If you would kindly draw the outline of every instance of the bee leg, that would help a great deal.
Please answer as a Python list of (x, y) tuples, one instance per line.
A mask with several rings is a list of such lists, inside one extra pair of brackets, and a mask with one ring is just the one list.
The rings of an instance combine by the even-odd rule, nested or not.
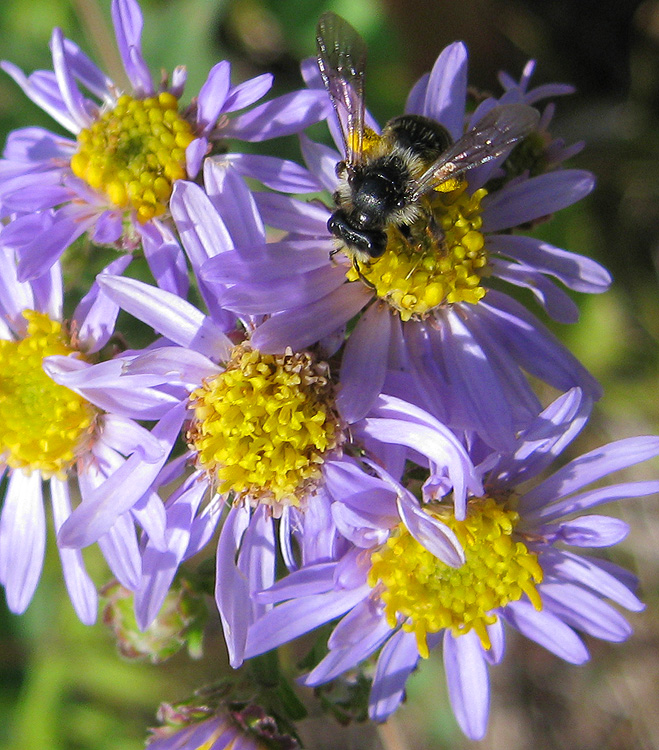
[(353, 267), (355, 271), (358, 275), (360, 279), (366, 286), (375, 291), (376, 289), (375, 285), (366, 278), (363, 274), (359, 265), (357, 257), (353, 257)]

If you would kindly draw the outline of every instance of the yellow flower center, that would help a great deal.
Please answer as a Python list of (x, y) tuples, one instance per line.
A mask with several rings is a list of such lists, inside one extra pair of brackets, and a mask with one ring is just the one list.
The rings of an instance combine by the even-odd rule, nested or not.
[(333, 392), (326, 363), (314, 362), (309, 354), (287, 352), (281, 355), (269, 355), (239, 345), (224, 372), (208, 379), (190, 395), (190, 407), (195, 414), (187, 436), (188, 443), (197, 454), (197, 463), (216, 481), (220, 492), (233, 492), (236, 498), (246, 498), (252, 505), (265, 504), (273, 506), (277, 513), (283, 505), (298, 505), (318, 481), (325, 456), (342, 442), (339, 420), (334, 409)]
[(121, 209), (133, 209), (141, 223), (165, 213), (174, 181), (186, 178), (185, 150), (195, 137), (190, 124), (178, 114), (178, 99), (170, 93), (164, 92), (155, 97), (144, 99), (134, 99), (127, 95), (121, 95), (115, 108), (104, 113), (90, 128), (82, 130), (78, 136), (78, 150), (71, 160), (71, 168), (74, 174), (105, 195), (114, 207)]
[(433, 514), (453, 530), (464, 549), (466, 561), (460, 568), (453, 568), (444, 563), (418, 543), (401, 523), (393, 532), (386, 544), (372, 554), (368, 581), (372, 587), (376, 587), (384, 604), (387, 621), (394, 628), (400, 615), (404, 618), (403, 629), (415, 633), (420, 655), (428, 657), (427, 635), (449, 627), (454, 635), (465, 634), (474, 628), (485, 650), (491, 646), (486, 626), (498, 620), (494, 610), (520, 598), (525, 593), (537, 610), (543, 605), (535, 584), (542, 582), (543, 574), (535, 553), (529, 551), (524, 543), (515, 537), (515, 527), (520, 517), (515, 511), (506, 509), (490, 497), (470, 500), (467, 519), (458, 522), (448, 510), (433, 510)]
[(480, 230), (482, 223), (480, 203), (488, 191), (480, 189), (470, 196), (466, 193), (466, 183), (461, 183), (457, 188), (444, 192), (435, 191), (422, 199), (424, 214), (410, 228), (410, 237), (405, 237), (396, 226), (389, 226), (387, 247), (382, 257), (363, 262), (356, 259), (346, 277), (352, 282), (360, 278), (374, 290), (375, 294), (398, 311), (402, 320), (423, 316), (442, 303), (468, 302), (477, 303), (487, 292), (480, 284), (482, 273), (487, 264), (487, 252), (484, 246), (484, 237)]
[(22, 469), (27, 472), (39, 470), (45, 478), (55, 475), (64, 478), (66, 471), (87, 447), (92, 436), (98, 410), (79, 395), (49, 378), (42, 368), (43, 358), (50, 355), (67, 355), (74, 351), (68, 344), (60, 322), (52, 320), (45, 314), (26, 309), (22, 314), (28, 322), (27, 334), (23, 339), (15, 341), (0, 340), (0, 458), (12, 468)]

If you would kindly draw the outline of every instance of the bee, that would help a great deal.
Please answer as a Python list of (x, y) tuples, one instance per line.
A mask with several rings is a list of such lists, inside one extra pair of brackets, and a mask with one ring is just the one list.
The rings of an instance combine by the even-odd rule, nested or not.
[(537, 128), (540, 113), (528, 105), (517, 103), (496, 106), (483, 116), (476, 126), (454, 142), (446, 129), (439, 123), (423, 115), (405, 114), (388, 120), (379, 137), (365, 126), (364, 87), (366, 60), (366, 44), (357, 31), (339, 15), (329, 12), (322, 15), (317, 26), (317, 61), (321, 76), (338, 118), (345, 158), (335, 166), (339, 183), (334, 195), (335, 209), (328, 221), (328, 230), (341, 242), (342, 248), (356, 261), (367, 263), (383, 254), (388, 242), (387, 229), (394, 225), (408, 241), (412, 225), (419, 219), (426, 216), (428, 232), (435, 233), (441, 244), (442, 232), (421, 199), (435, 189), (448, 190), (460, 185), (465, 172), (501, 156), (516, 143)]

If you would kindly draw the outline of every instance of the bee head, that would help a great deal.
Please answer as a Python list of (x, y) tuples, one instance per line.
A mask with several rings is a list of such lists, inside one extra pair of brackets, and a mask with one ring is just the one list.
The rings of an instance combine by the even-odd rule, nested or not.
[(387, 244), (387, 233), (381, 230), (367, 230), (355, 225), (354, 219), (342, 209), (338, 209), (329, 218), (327, 226), (331, 234), (341, 240), (346, 247), (347, 251), (366, 261), (370, 259), (380, 257), (385, 251)]

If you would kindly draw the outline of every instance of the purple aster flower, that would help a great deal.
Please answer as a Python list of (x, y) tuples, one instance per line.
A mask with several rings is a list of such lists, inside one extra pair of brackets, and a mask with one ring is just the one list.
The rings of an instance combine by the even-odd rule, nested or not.
[[(156, 436), (125, 416), (100, 383), (86, 394), (57, 384), (44, 372), (43, 358), (53, 356), (76, 377), (90, 366), (90, 360), (109, 340), (119, 308), (95, 284), (78, 306), (68, 324), (62, 320), (62, 281), (59, 263), (53, 264), (48, 273), (29, 282), (18, 281), (14, 255), (3, 249), (0, 254), (0, 352), (2, 359), (0, 386), (0, 473), (7, 479), (3, 488), (0, 521), (0, 581), (4, 586), (9, 610), (21, 614), (30, 603), (41, 574), (46, 540), (46, 513), (44, 507), (44, 485), (49, 495), (56, 534), (72, 513), (72, 496), (80, 496), (83, 505), (96, 488), (124, 464), (126, 456), (137, 455), (146, 464), (159, 461), (163, 450)], [(145, 498), (128, 513), (119, 512), (97, 541), (113, 574), (127, 587), (135, 589), (140, 580), (142, 566), (134, 523), (142, 526), (157, 543), (164, 544), (165, 513), (161, 502), (155, 495)], [(85, 569), (80, 551), (58, 546), (63, 575), (74, 609), (84, 624), (94, 623), (97, 611), (97, 591)], [(104, 273), (121, 273), (130, 259), (126, 257), (113, 262)], [(142, 417), (152, 417), (153, 405), (143, 401)], [(139, 390), (132, 392), (133, 402), (140, 398)]]
[(273, 77), (268, 73), (233, 87), (230, 81), (230, 64), (226, 60), (215, 65), (191, 105), (184, 110), (179, 103), (186, 80), (185, 67), (177, 67), (171, 77), (155, 85), (141, 53), (142, 15), (137, 0), (112, 0), (112, 13), (118, 47), (132, 91), (123, 92), (71, 41), (63, 37), (61, 30), (55, 28), (51, 41), (54, 71), (38, 71), (27, 77), (15, 65), (3, 61), (2, 68), (19, 84), (27, 96), (75, 136), (75, 141), (40, 128), (27, 128), (10, 133), (0, 168), (0, 207), (3, 216), (14, 218), (2, 235), (3, 246), (19, 251), (19, 275), (22, 281), (42, 275), (75, 239), (90, 230), (93, 242), (131, 251), (141, 244), (159, 285), (174, 291), (186, 291), (187, 279), (180, 251), (165, 221), (172, 188), (178, 180), (195, 178), (214, 141), (230, 137), (253, 141), (297, 132), (326, 115), (327, 105), (318, 92), (298, 91), (261, 105), (229, 121), (227, 115), (250, 106), (269, 90)]
[[(250, 595), (274, 583), (277, 544), (273, 518), (280, 518), (281, 544), (290, 548), (290, 537), (304, 526), (315, 543), (312, 561), (334, 554), (333, 537), (324, 533), (329, 498), (368, 493), (374, 503), (384, 491), (387, 497), (387, 515), (402, 519), (415, 532), (419, 522), (433, 524), (418, 510), (418, 501), (399, 487), (401, 497), (350, 455), (364, 455), (396, 481), (409, 458), (429, 468), (436, 493), (453, 492), (458, 516), (464, 516), (466, 493), (480, 491), (471, 461), (457, 438), (431, 415), (395, 397), (381, 397), (364, 417), (347, 429), (335, 406), (335, 385), (330, 368), (317, 352), (285, 350), (282, 354), (262, 354), (251, 345), (250, 337), (236, 328), (228, 337), (223, 330), (223, 311), (215, 304), (206, 315), (174, 294), (133, 279), (105, 276), (97, 281), (112, 301), (156, 330), (164, 339), (148, 351), (127, 353), (111, 372), (104, 363), (88, 369), (76, 383), (87, 390), (99, 378), (121, 401), (122, 388), (128, 402), (135, 381), (156, 389), (165, 388), (179, 400), (167, 422), (168, 454), (181, 434), (188, 451), (164, 468), (130, 457), (89, 502), (80, 506), (60, 532), (60, 543), (77, 547), (94, 542), (113, 523), (118, 511), (125, 512), (139, 499), (178, 478), (183, 480), (167, 500), (166, 548), (153, 539), (143, 540), (143, 579), (135, 595), (138, 623), (145, 628), (158, 612), (181, 562), (199, 552), (208, 542), (226, 506), (232, 505), (224, 517), (217, 550), (216, 596), (233, 666), (241, 664), (247, 627), (267, 609), (251, 600)], [(183, 182), (177, 187), (171, 209), (194, 268), (202, 259), (233, 252), (232, 235), (227, 226), (240, 217), (234, 231), (264, 240), (263, 227), (244, 182), (235, 176), (233, 199), (221, 203), (227, 222), (214, 209), (212, 200), (197, 185)], [(455, 564), (462, 558), (453, 534), (448, 533), (435, 550)], [(60, 383), (69, 384), (69, 375), (50, 366), (50, 372)], [(241, 323), (250, 332), (253, 321), (247, 316)], [(293, 564), (293, 552), (283, 550), (284, 559)], [(236, 208), (241, 200), (246, 202), (240, 215)], [(206, 168), (210, 179), (215, 167)]]
[(590, 406), (577, 388), (556, 399), (518, 438), (512, 452), (489, 454), (480, 465), (485, 492), (470, 498), (465, 519), (458, 521), (446, 501), (425, 503), (422, 513), (449, 527), (464, 548), (465, 564), (453, 568), (431, 552), (428, 544), (399, 524), (386, 530), (372, 522), (367, 498), (353, 498), (350, 517), (340, 503), (332, 506), (333, 519), (352, 547), (322, 564), (303, 566), (256, 597), (261, 604), (277, 604), (252, 626), (247, 639), (246, 658), (263, 653), (343, 614), (329, 638), (327, 655), (303, 680), (313, 687), (333, 679), (379, 651), (368, 709), (373, 720), (385, 721), (402, 699), (407, 678), (429, 651), (441, 643), (452, 708), (464, 732), (473, 740), (484, 737), (490, 700), (487, 664), (499, 663), (505, 652), (504, 622), (567, 661), (578, 665), (588, 659), (588, 651), (576, 631), (614, 643), (628, 638), (632, 629), (609, 601), (636, 612), (644, 607), (633, 592), (637, 581), (632, 574), (610, 563), (568, 548), (606, 548), (626, 537), (627, 525), (618, 519), (589, 513), (591, 509), (611, 500), (643, 496), (659, 491), (659, 481), (626, 481), (592, 488), (588, 486), (611, 473), (659, 455), (659, 437), (639, 437), (620, 440), (576, 458), (530, 488), (527, 482), (542, 474), (585, 424)]
[[(594, 185), (591, 174), (577, 170), (560, 170), (514, 181), (489, 194), (483, 186), (505, 155), (467, 173), (460, 187), (424, 199), (444, 237), (439, 247), (425, 220), (409, 229), (424, 236), (411, 244), (395, 227), (390, 227), (388, 246), (382, 257), (365, 262), (336, 253), (336, 241), (326, 227), (333, 210), (316, 200), (307, 202), (287, 196), (262, 192), (254, 195), (266, 223), (289, 233), (280, 242), (239, 247), (236, 252), (208, 261), (201, 274), (207, 282), (227, 286), (219, 301), (231, 310), (270, 316), (253, 332), (253, 344), (263, 351), (303, 348), (342, 332), (349, 321), (362, 312), (348, 339), (342, 361), (338, 402), (342, 416), (350, 423), (364, 416), (384, 387), (400, 389), (400, 382), (389, 383), (392, 372), (406, 372), (405, 393), (453, 429), (474, 431), (493, 447), (509, 448), (516, 432), (528, 425), (542, 407), (526, 380), (526, 372), (562, 391), (578, 386), (593, 400), (601, 395), (599, 385), (538, 319), (511, 297), (488, 286), (490, 276), (531, 291), (548, 314), (560, 322), (574, 322), (579, 315), (576, 305), (554, 280), (574, 290), (591, 293), (603, 292), (610, 283), (609, 273), (594, 261), (531, 237), (511, 234), (512, 230), (569, 205), (588, 194)], [(430, 75), (413, 88), (405, 111), (438, 120), (457, 139), (463, 132), (466, 85), (466, 49), (456, 42), (441, 53)], [(304, 137), (301, 146), (310, 174), (294, 173), (286, 162), (279, 162), (284, 177), (278, 183), (274, 164), (270, 164), (267, 185), (282, 191), (299, 193), (318, 189), (304, 185), (317, 182), (333, 193), (339, 182), (334, 169), (341, 155)], [(237, 157), (232, 163), (242, 174), (258, 178), (263, 167)], [(480, 106), (469, 124), (473, 125), (495, 105), (492, 99)]]

